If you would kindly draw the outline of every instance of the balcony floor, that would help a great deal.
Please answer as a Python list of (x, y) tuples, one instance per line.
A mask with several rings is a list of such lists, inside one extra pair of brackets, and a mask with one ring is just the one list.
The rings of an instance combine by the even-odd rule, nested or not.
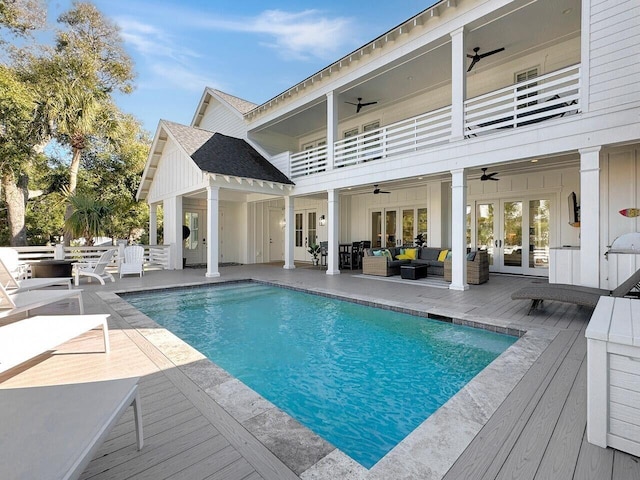
[[(327, 276), (320, 270), (305, 266), (287, 271), (276, 265), (222, 267), (220, 279), (204, 279), (204, 269), (146, 272), (143, 278), (128, 277), (104, 286), (83, 283), (86, 313), (110, 312), (112, 354), (100, 353), (101, 332), (95, 330), (61, 346), (54, 354), (42, 356), (0, 377), (1, 388), (78, 382), (139, 375), (146, 447), (136, 452), (132, 410), (125, 413), (81, 478), (103, 479), (134, 478), (227, 478), (231, 479), (342, 478), (462, 478), (635, 479), (640, 478), (639, 458), (611, 449), (602, 449), (586, 443), (586, 344), (584, 333), (591, 310), (555, 302), (546, 302), (544, 309), (527, 317), (528, 302), (510, 300), (511, 292), (532, 280), (524, 277), (492, 275), (489, 282), (464, 292), (360, 277), (360, 272), (345, 272), (338, 276)], [(460, 446), (445, 424), (443, 432), (431, 431), (429, 444), (409, 443), (404, 447), (416, 459), (413, 464), (398, 461), (390, 454), (369, 472), (335, 454), (331, 446), (299, 432), (295, 450), (270, 441), (269, 430), (278, 427), (264, 422), (258, 429), (254, 418), (239, 418), (240, 404), (245, 399), (234, 390), (220, 391), (220, 378), (226, 374), (159, 327), (150, 328), (145, 317), (119, 299), (112, 292), (253, 278), (357, 299), (424, 311), (454, 318), (524, 330), (550, 341), (471, 438), (471, 444)], [(62, 303), (33, 313), (76, 313), (77, 305)], [(255, 399), (246, 409), (258, 409), (261, 403)], [(330, 452), (319, 464), (309, 467)]]

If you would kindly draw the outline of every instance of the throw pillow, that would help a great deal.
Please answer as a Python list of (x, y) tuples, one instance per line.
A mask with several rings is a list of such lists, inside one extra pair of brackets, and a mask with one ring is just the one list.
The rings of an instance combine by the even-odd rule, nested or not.
[(474, 261), (475, 259), (476, 253), (475, 251), (467, 254), (467, 260), (470, 261)]
[(389, 260), (393, 260), (393, 257), (391, 253), (388, 249), (384, 249), (383, 252), (383, 256), (386, 256)]
[(404, 253), (408, 256), (408, 259), (412, 260), (417, 259), (417, 256), (418, 252), (416, 248), (407, 248)]
[(438, 257), (438, 261), (440, 262), (444, 262), (447, 256), (448, 250), (441, 250), (441, 251)]
[(449, 250), (446, 256), (446, 260), (451, 260), (452, 256), (452, 252), (453, 251)]
[(396, 259), (401, 260), (408, 260), (412, 259), (409, 255), (405, 254), (398, 254), (397, 256), (396, 254)]

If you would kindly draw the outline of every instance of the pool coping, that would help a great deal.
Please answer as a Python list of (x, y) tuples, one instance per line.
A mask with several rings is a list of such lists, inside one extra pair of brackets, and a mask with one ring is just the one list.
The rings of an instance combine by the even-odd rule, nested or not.
[[(212, 283), (206, 282), (155, 288), (143, 288), (97, 293), (124, 321), (137, 330), (213, 400), (263, 444), (303, 480), (339, 478), (386, 479), (414, 478), (441, 479), (537, 359), (558, 334), (558, 330), (538, 327), (514, 328), (504, 321), (480, 318), (451, 318), (440, 312), (423, 312), (382, 300), (374, 302), (367, 298), (345, 297), (326, 291), (311, 290), (276, 282), (248, 278)], [(370, 469), (365, 468), (209, 360), (202, 354), (129, 304), (125, 299), (127, 294), (191, 288), (209, 288), (247, 282), (265, 284), (453, 323), (518, 336), (518, 340), (476, 376)]]

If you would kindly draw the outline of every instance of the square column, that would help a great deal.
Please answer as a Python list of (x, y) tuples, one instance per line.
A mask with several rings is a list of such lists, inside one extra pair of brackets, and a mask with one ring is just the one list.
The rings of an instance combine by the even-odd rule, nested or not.
[(332, 170), (334, 167), (334, 145), (337, 139), (338, 113), (337, 96), (332, 91), (326, 94), (327, 98), (327, 140), (326, 138), (327, 146), (327, 170)]
[(284, 212), (285, 218), (285, 260), (284, 269), (295, 269), (294, 260), (295, 228), (294, 223), (295, 219), (294, 210), (294, 198), (288, 196), (284, 196), (285, 206)]
[(466, 193), (467, 189), (466, 182), (466, 173), (464, 169), (451, 170), (452, 180), (452, 209), (451, 214), (452, 236), (452, 281), (449, 289), (462, 291), (470, 289), (467, 283), (466, 254)]
[(600, 215), (600, 161), (599, 154), (602, 147), (598, 146), (579, 150), (580, 156), (580, 277), (580, 285), (600, 288), (600, 237), (599, 233)]
[(451, 114), (452, 128), (450, 141), (458, 141), (464, 139), (464, 102), (466, 98), (466, 57), (464, 37), (464, 27), (461, 27), (450, 33), (452, 41), (451, 46), (451, 55), (452, 71)]
[(149, 204), (149, 245), (157, 245), (157, 204)]
[(336, 275), (340, 274), (339, 265), (339, 257), (338, 253), (339, 247), (339, 191), (332, 189), (327, 191), (328, 197), (328, 240), (327, 275)]
[(207, 236), (208, 240), (207, 247), (207, 271), (205, 276), (209, 278), (216, 277), (220, 277), (218, 260), (219, 254), (219, 187), (207, 186)]
[(182, 269), (183, 247), (182, 230), (183, 221), (182, 196), (175, 196), (163, 200), (164, 224), (164, 234), (165, 244), (170, 244), (170, 260), (169, 269)]

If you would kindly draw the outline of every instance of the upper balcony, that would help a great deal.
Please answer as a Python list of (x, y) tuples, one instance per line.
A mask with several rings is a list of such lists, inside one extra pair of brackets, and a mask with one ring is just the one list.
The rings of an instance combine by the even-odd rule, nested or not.
[[(580, 112), (580, 65), (577, 64), (466, 100), (464, 104), (464, 130), (466, 139), (494, 133), (507, 129), (523, 127), (574, 114)], [(436, 145), (448, 143), (452, 135), (451, 104), (395, 123), (341, 140), (334, 143), (334, 167), (339, 168), (424, 150)], [(326, 171), (328, 167), (328, 145), (322, 145), (290, 155), (290, 177), (295, 178)]]
[[(509, 130), (541, 127), (551, 121), (581, 112), (581, 0), (515, 0), (508, 2), (486, 2), (467, 0), (463, 2), (441, 2), (319, 72), (248, 114), (248, 136), (272, 157), (277, 166), (294, 179), (368, 162), (398, 158), (454, 141), (475, 142), (477, 137), (495, 135)], [(480, 54), (495, 52), (470, 65), (476, 46)], [(358, 97), (368, 106), (357, 108)]]

